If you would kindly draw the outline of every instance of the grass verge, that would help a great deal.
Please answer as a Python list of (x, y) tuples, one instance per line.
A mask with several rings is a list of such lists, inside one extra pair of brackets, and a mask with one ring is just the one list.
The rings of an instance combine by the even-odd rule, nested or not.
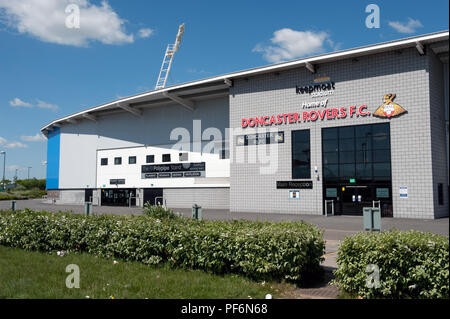
[[(268, 293), (272, 294), (275, 298), (288, 296), (296, 288), (292, 285), (283, 283), (257, 283), (237, 275), (226, 275), (222, 276), (209, 274), (199, 270), (191, 270), (173, 269), (163, 266), (151, 266), (136, 262), (127, 262), (118, 260), (118, 264), (114, 264), (112, 259), (101, 258), (86, 254), (68, 254), (62, 257), (53, 254), (27, 251), (22, 249), (0, 246), (0, 298), (37, 298), (41, 299), (64, 298), (93, 298), (98, 299), (113, 298), (188, 299), (205, 298), (210, 299), (233, 298), (263, 298)], [(68, 274), (65, 270), (68, 264), (75, 264), (79, 266), (80, 272), (80, 288), (68, 289), (65, 284)]]

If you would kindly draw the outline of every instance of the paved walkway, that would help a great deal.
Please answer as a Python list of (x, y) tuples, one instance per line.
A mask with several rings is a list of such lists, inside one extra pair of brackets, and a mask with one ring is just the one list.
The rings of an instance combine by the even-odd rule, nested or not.
[[(294, 291), (294, 296), (300, 298), (313, 299), (336, 298), (339, 292), (337, 288), (329, 285), (329, 281), (333, 278), (332, 272), (337, 268), (336, 257), (340, 243), (345, 237), (350, 236), (362, 231), (363, 220), (361, 216), (331, 216), (329, 217), (321, 216), (285, 214), (239, 213), (232, 213), (227, 210), (223, 210), (203, 209), (203, 218), (213, 220), (225, 220), (240, 219), (266, 221), (298, 221), (302, 220), (315, 225), (324, 231), (324, 237), (326, 244), (325, 261), (321, 264), (325, 272), (323, 280), (310, 286), (300, 288)], [(416, 230), (449, 236), (449, 218), (445, 218), (433, 220), (382, 218), (382, 226), (383, 230), (397, 229), (402, 230)], [(41, 210), (53, 212), (66, 211), (71, 211), (78, 214), (84, 214), (84, 206), (76, 205), (63, 205), (45, 204), (39, 199), (34, 200), (24, 200), (16, 201), (18, 209), (28, 208), (36, 210)], [(142, 215), (142, 209), (135, 207), (131, 208), (123, 207), (93, 206), (93, 214)], [(11, 205), (11, 201), (0, 201), (0, 209), (9, 209)], [(173, 209), (188, 217), (191, 216), (191, 209)]]

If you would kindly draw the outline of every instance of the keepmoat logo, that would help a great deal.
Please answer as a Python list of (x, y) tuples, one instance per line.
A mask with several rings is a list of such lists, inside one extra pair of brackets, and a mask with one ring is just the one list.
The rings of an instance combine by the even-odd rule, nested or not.
[(314, 80), (314, 84), (303, 86), (296, 86), (296, 94), (302, 95), (304, 94), (308, 94), (312, 97), (317, 97), (326, 96), (330, 95), (334, 93), (335, 86), (335, 82), (331, 81), (329, 77), (322, 77)]
[(378, 109), (374, 112), (373, 116), (383, 118), (388, 118), (395, 117), (407, 112), (403, 107), (392, 101), (396, 98), (396, 94), (385, 94), (383, 100), (384, 100), (384, 104), (377, 108)]

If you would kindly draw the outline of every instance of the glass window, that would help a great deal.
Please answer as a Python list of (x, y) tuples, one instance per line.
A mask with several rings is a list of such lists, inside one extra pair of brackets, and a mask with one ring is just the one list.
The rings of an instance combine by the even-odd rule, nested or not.
[(339, 155), (339, 163), (344, 164), (355, 163), (355, 152), (353, 151), (348, 151), (344, 152), (340, 152)]
[(154, 163), (154, 155), (147, 155), (146, 158), (146, 163)]
[(390, 150), (388, 149), (384, 149), (386, 150), (374, 150), (373, 153), (373, 161), (376, 162), (390, 162)]
[(327, 128), (322, 130), (322, 138), (323, 140), (336, 139), (338, 138), (338, 128)]
[(120, 157), (115, 157), (114, 160), (114, 164), (117, 165), (121, 165), (122, 163), (122, 158)]
[(441, 184), (440, 182), (438, 185), (438, 204), (440, 205), (444, 205), (443, 187), (443, 186), (442, 182)]
[(351, 177), (355, 177), (355, 164), (340, 164), (339, 167), (339, 173), (340, 177), (346, 177), (350, 178)]
[(327, 153), (323, 153), (323, 163), (326, 164), (338, 164), (338, 153), (336, 152), (329, 152)]
[(390, 163), (374, 163), (373, 166), (373, 175), (376, 177), (388, 177), (391, 175), (390, 168)]
[(337, 152), (338, 150), (338, 141), (336, 140), (324, 140), (322, 144), (323, 150), (323, 152)]
[(390, 148), (389, 141), (389, 136), (385, 134), (379, 134), (373, 136), (373, 148), (374, 150), (383, 149), (388, 149)]
[(355, 136), (358, 138), (370, 138), (372, 134), (372, 129), (371, 125), (357, 125), (355, 129)]
[(323, 173), (325, 178), (331, 179), (334, 178), (338, 178), (339, 176), (339, 166), (337, 165), (324, 165), (324, 171)]
[(354, 138), (355, 134), (355, 127), (353, 126), (349, 126), (351, 127), (340, 127), (339, 130), (339, 137), (340, 139), (347, 138)]
[(129, 158), (129, 162), (127, 163), (132, 164), (136, 164), (137, 160), (136, 156), (130, 156)]
[(101, 161), (101, 165), (104, 166), (108, 165), (108, 158), (102, 158)]
[(356, 154), (356, 162), (359, 163), (368, 163), (372, 162), (371, 155), (371, 151), (357, 151)]
[(292, 131), (292, 179), (305, 179), (311, 177), (310, 149), (310, 130), (298, 130), (296, 131)]
[(163, 154), (162, 157), (162, 162), (170, 162), (171, 160), (171, 155), (169, 154)]
[(371, 138), (356, 138), (356, 150), (371, 150), (372, 148)]
[(351, 138), (347, 138), (345, 139), (340, 139), (339, 142), (339, 150), (342, 151), (351, 151), (355, 150), (355, 139)]
[(366, 178), (364, 179), (372, 178), (372, 165), (370, 164), (357, 164), (356, 167), (356, 176), (360, 178)]

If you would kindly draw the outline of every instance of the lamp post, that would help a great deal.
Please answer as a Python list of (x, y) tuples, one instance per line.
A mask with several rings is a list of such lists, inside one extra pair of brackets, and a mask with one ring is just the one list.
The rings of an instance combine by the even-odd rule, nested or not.
[(3, 154), (4, 156), (3, 174), (3, 181), (2, 179), (3, 188), (5, 188), (5, 176), (6, 160), (6, 151), (1, 151), (0, 154)]
[(30, 179), (30, 169), (33, 167), (27, 167), (28, 171), (28, 179)]

